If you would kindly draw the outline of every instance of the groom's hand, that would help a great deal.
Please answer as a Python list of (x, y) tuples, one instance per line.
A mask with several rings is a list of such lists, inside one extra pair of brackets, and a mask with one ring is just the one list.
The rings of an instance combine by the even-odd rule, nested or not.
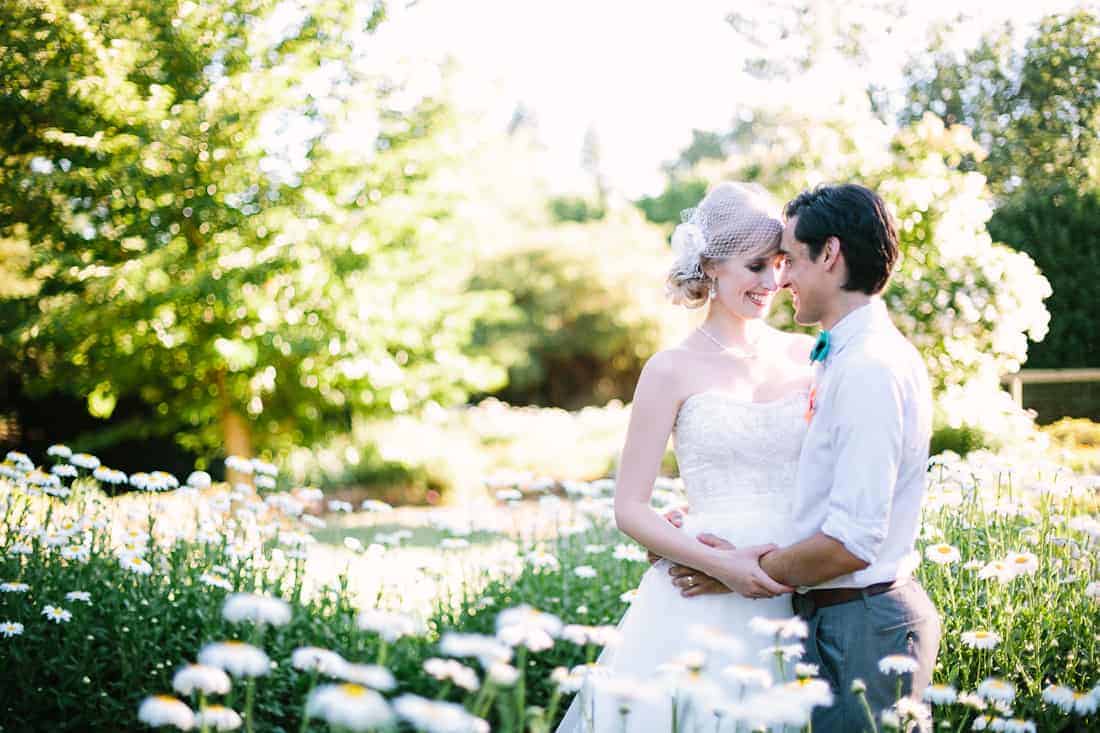
[[(678, 529), (682, 528), (683, 521), (683, 517), (689, 510), (686, 505), (680, 509), (673, 509), (666, 512), (663, 516), (668, 522)], [(663, 558), (650, 550), (647, 550), (647, 557), (648, 561), (651, 565)]]
[(739, 549), (729, 549), (733, 546), (724, 540), (709, 534), (703, 534), (698, 537), (700, 542), (722, 552), (722, 565), (713, 575), (716, 579), (738, 594), (752, 598), (770, 598), (779, 595), (793, 592), (795, 588), (778, 583), (764, 572), (759, 563), (760, 556), (779, 548), (775, 544), (760, 545)]

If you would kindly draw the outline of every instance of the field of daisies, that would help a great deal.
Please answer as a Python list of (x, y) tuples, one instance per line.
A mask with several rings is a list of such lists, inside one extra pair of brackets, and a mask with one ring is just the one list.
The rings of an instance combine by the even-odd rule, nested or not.
[[(87, 455), (54, 445), (44, 457), (9, 452), (0, 469), (0, 731), (232, 730), (263, 731), (552, 731), (572, 697), (580, 693), (586, 722), (596, 699), (610, 701), (626, 726), (634, 702), (661, 698), (674, 708), (677, 731), (806, 730), (812, 708), (862, 690), (831, 690), (801, 658), (806, 626), (800, 619), (755, 622), (751, 630), (774, 640), (756, 666), (722, 665), (722, 651), (737, 642), (707, 628), (685, 629), (684, 655), (657, 679), (614, 679), (597, 663), (602, 649), (617, 643), (616, 625), (648, 565), (644, 552), (617, 532), (611, 519), (612, 480), (581, 482), (515, 474), (487, 479), (493, 505), (436, 510), (418, 527), (404, 527), (401, 511), (371, 500), (356, 508), (305, 487), (284, 489), (275, 465), (231, 457), (226, 465), (248, 481), (221, 485), (201, 471), (181, 479), (162, 472), (126, 475)], [(1008, 462), (987, 453), (933, 458), (921, 532), (919, 577), (943, 616), (943, 639), (934, 681), (918, 703), (905, 699), (865, 725), (865, 730), (893, 730), (930, 715), (943, 730), (1067, 731), (1100, 730), (1099, 482), (1048, 463)], [(654, 494), (655, 512), (684, 503), (676, 480), (660, 479)], [(879, 663), (883, 675), (906, 675), (912, 660), (892, 656)]]

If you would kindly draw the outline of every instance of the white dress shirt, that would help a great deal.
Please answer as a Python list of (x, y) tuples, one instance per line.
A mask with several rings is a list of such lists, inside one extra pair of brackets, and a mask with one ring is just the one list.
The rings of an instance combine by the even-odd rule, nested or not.
[(814, 408), (800, 457), (793, 513), (796, 540), (806, 539), (819, 531), (841, 542), (849, 552), (869, 563), (868, 568), (818, 584), (817, 588), (858, 587), (909, 577), (919, 561), (915, 548), (931, 438), (932, 404), (927, 372), (919, 353), (895, 328), (881, 299), (877, 298), (847, 315), (831, 329), (831, 347), (825, 362), (815, 364)]

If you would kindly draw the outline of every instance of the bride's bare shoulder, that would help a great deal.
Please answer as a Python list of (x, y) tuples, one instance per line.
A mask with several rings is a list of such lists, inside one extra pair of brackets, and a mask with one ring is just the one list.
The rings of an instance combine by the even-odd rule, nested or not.
[(681, 346), (675, 346), (654, 353), (647, 361), (643, 367), (639, 380), (639, 385), (645, 383), (650, 384), (657, 383), (661, 385), (661, 389), (674, 393), (682, 386), (683, 376), (691, 371), (688, 367), (692, 365), (697, 357), (696, 353)]

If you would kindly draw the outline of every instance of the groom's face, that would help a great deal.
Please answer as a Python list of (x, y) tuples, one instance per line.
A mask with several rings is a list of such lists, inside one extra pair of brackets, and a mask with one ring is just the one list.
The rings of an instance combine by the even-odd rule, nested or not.
[(794, 302), (796, 322), (802, 325), (809, 325), (817, 323), (821, 320), (827, 285), (823, 257), (819, 257), (817, 262), (811, 259), (808, 246), (795, 238), (795, 230), (798, 217), (792, 217), (786, 224), (781, 238), (780, 253), (784, 260), (783, 276), (780, 286), (790, 289)]

